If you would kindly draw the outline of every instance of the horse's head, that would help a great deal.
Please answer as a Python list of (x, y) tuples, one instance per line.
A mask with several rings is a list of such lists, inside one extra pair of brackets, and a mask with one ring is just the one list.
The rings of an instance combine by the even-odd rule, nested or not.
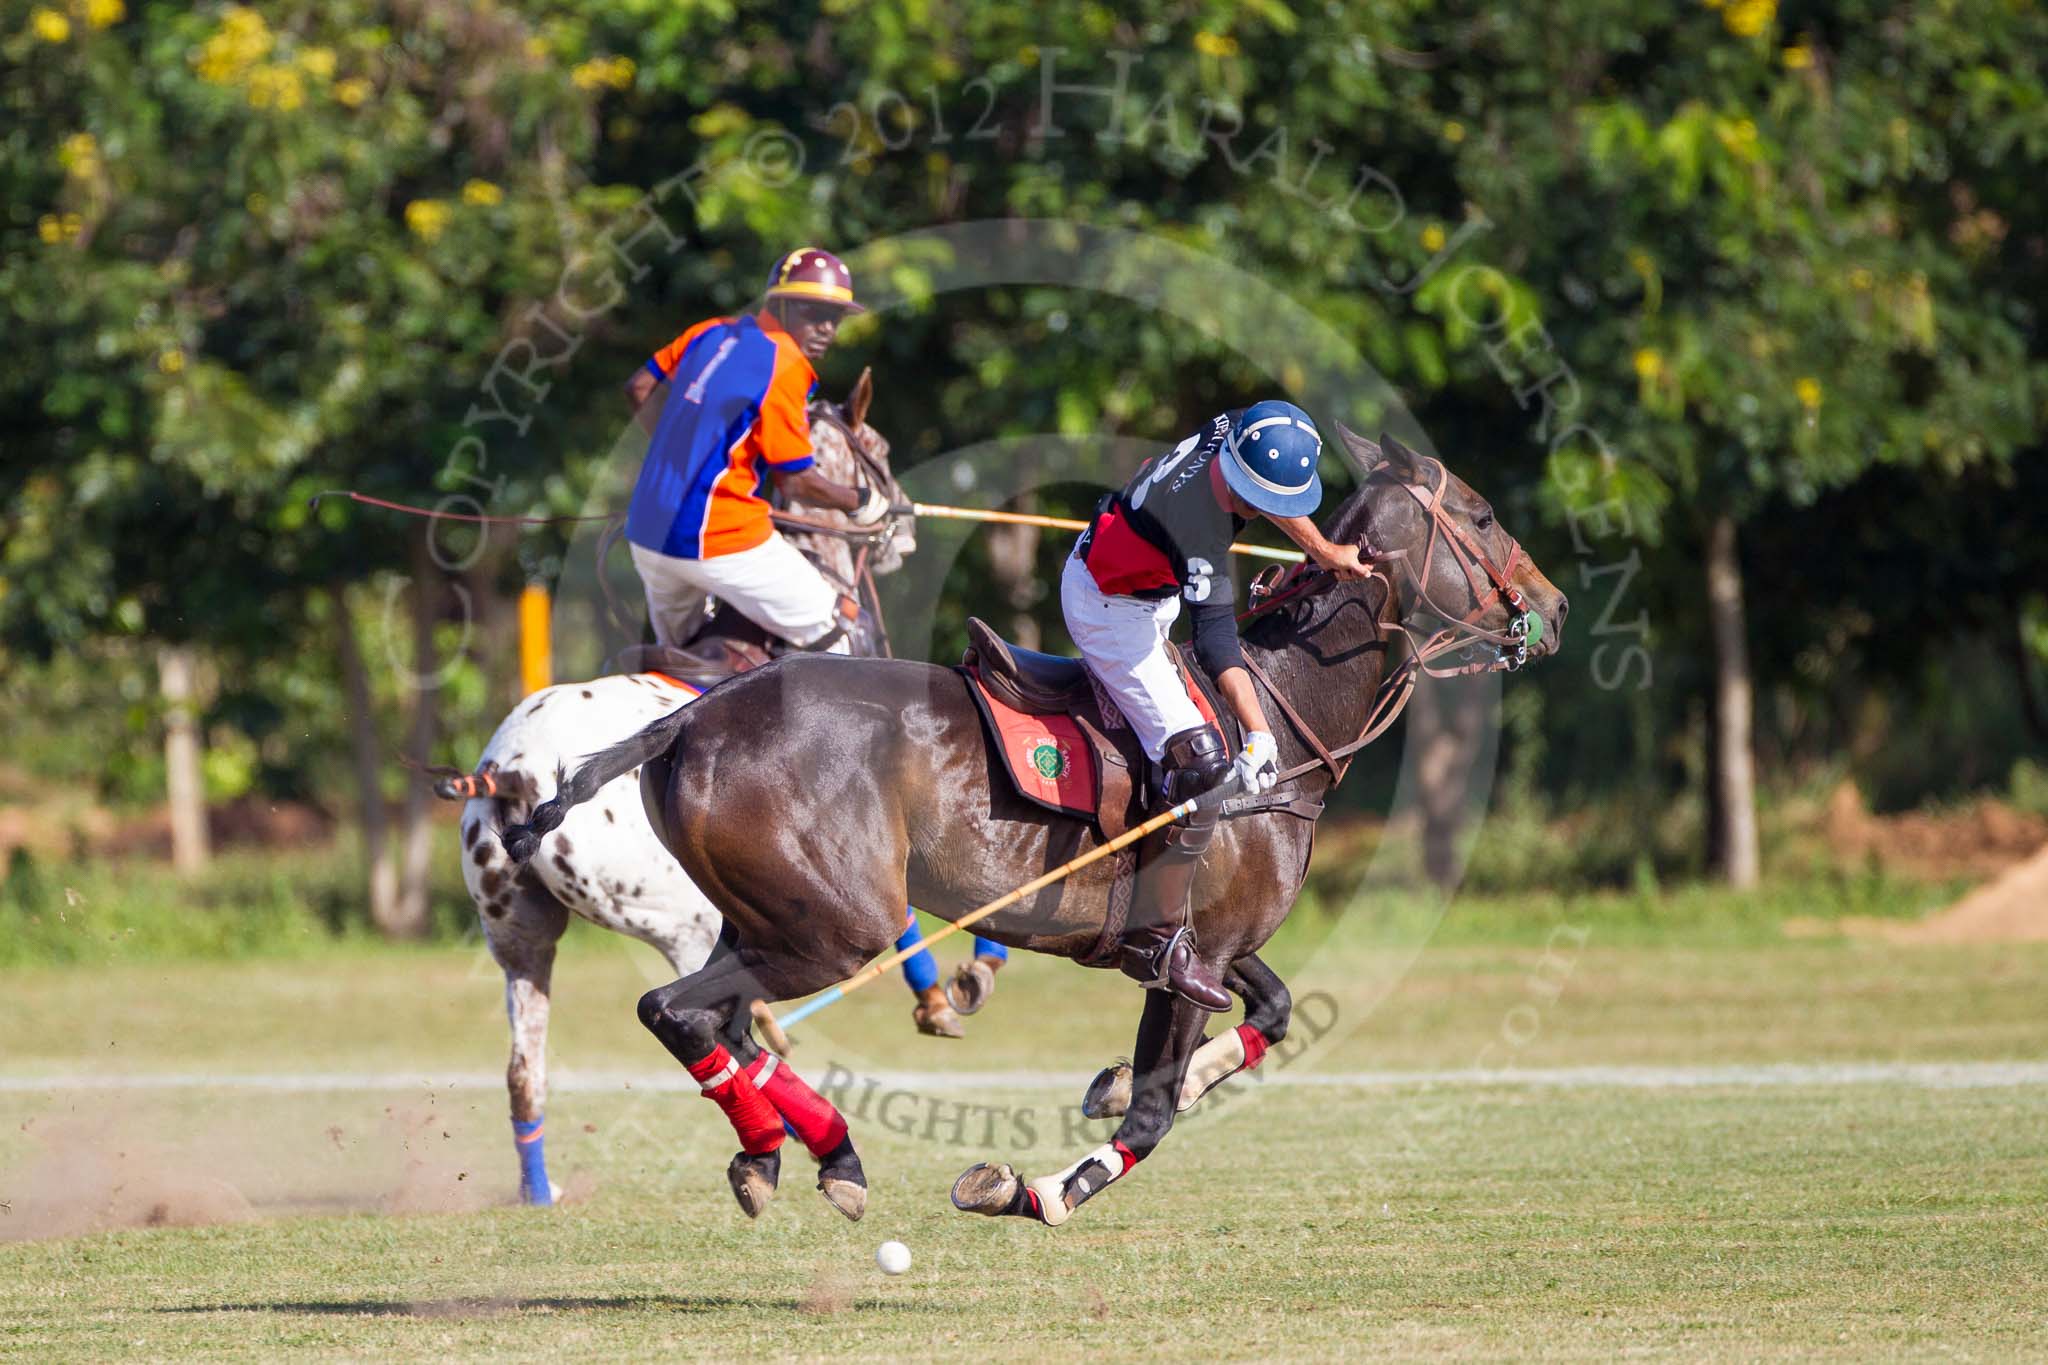
[[(847, 485), (866, 484), (880, 488), (894, 504), (906, 502), (889, 464), (890, 442), (865, 420), (873, 395), (872, 369), (865, 369), (844, 403), (815, 400), (809, 410), (815, 464), (822, 476)], [(907, 513), (888, 522), (889, 535), (876, 541), (867, 566), (875, 574), (894, 572), (915, 548), (914, 519)], [(823, 509), (805, 508), (804, 515), (836, 524), (852, 525), (843, 514)], [(823, 537), (808, 538), (822, 543), (813, 548), (822, 549)], [(799, 531), (791, 533), (794, 538), (805, 539)]]
[(1366, 472), (1365, 485), (1341, 507), (1328, 534), (1331, 539), (1399, 556), (1385, 566), (1400, 593), (1401, 620), (1428, 614), (1506, 653), (1522, 641), (1532, 659), (1554, 654), (1560, 646), (1568, 599), (1539, 569), (1497, 519), (1490, 504), (1440, 461), (1417, 454), (1389, 435), (1375, 442), (1338, 425), (1340, 436)]

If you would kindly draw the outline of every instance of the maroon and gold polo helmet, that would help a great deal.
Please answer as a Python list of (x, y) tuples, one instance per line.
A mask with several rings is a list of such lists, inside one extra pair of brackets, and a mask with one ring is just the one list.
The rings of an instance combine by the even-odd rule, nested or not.
[(783, 255), (771, 271), (765, 292), (767, 298), (791, 298), (825, 302), (839, 306), (853, 314), (866, 311), (855, 300), (850, 271), (835, 255), (817, 247), (803, 247)]

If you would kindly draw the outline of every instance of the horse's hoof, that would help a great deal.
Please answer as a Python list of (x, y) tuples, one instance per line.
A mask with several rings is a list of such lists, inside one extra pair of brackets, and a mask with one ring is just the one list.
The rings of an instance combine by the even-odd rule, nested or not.
[(951, 1192), (952, 1203), (958, 1210), (996, 1216), (1007, 1213), (1017, 1198), (1022, 1183), (1012, 1168), (1006, 1164), (977, 1163), (956, 1180)]
[(977, 956), (961, 963), (944, 989), (949, 1004), (962, 1016), (971, 1016), (983, 1008), (993, 994), (996, 982), (995, 972), (988, 962)]
[(1128, 1063), (1120, 1062), (1100, 1071), (1087, 1088), (1081, 1106), (1084, 1117), (1092, 1120), (1119, 1117), (1127, 1112), (1131, 1098), (1133, 1079), (1133, 1069)]
[(851, 1221), (859, 1221), (864, 1214), (868, 1196), (867, 1186), (851, 1180), (821, 1176), (818, 1185), (820, 1192), (829, 1204)]
[(817, 1187), (827, 1202), (850, 1220), (859, 1222), (865, 1211), (868, 1194), (864, 1171), (849, 1135), (834, 1149), (821, 1158)]
[(739, 1206), (750, 1219), (758, 1217), (771, 1201), (775, 1193), (779, 1177), (779, 1154), (773, 1152), (754, 1157), (742, 1152), (736, 1154), (728, 1168), (728, 1179)]
[(964, 1038), (964, 1027), (958, 1015), (948, 1004), (942, 1002), (937, 1004), (920, 1003), (914, 1008), (913, 1018), (919, 1033), (929, 1036), (957, 1039)]

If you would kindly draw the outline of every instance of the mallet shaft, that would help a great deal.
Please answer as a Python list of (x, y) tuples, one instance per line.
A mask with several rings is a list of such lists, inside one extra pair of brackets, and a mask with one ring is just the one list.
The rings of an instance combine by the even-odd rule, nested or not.
[[(1087, 528), (1088, 522), (1075, 519), (1032, 514), (913, 503), (911, 507), (916, 516), (924, 517), (1017, 525), (1027, 525), (1060, 530), (1081, 531)], [(1293, 563), (1302, 563), (1305, 557), (1301, 551), (1274, 548), (1237, 542), (1230, 547), (1233, 553)]]
[(1180, 803), (1111, 840), (964, 915), (908, 947), (869, 965), (853, 976), (777, 1019), (784, 1030), (876, 979), (928, 947), (1061, 880), (1084, 867), (1114, 853), (1196, 811), (1203, 799), (1222, 800), (1229, 786)]

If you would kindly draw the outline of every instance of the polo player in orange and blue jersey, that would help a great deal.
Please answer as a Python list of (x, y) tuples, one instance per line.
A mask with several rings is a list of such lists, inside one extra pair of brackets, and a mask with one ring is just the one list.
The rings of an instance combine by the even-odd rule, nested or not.
[[(848, 513), (858, 526), (877, 525), (890, 511), (881, 489), (840, 485), (814, 470), (807, 406), (817, 382), (813, 364), (827, 352), (846, 313), (858, 312), (849, 270), (829, 252), (807, 246), (783, 256), (771, 272), (759, 312), (700, 321), (653, 355), (626, 383), (627, 396), (652, 438), (628, 508), (625, 534), (643, 583), (657, 640), (664, 645), (683, 645), (701, 623), (710, 596), (793, 645), (845, 653), (848, 647), (840, 594), (773, 527), (764, 493), (770, 476), (786, 496)], [(664, 383), (670, 391), (658, 409), (647, 402)]]

